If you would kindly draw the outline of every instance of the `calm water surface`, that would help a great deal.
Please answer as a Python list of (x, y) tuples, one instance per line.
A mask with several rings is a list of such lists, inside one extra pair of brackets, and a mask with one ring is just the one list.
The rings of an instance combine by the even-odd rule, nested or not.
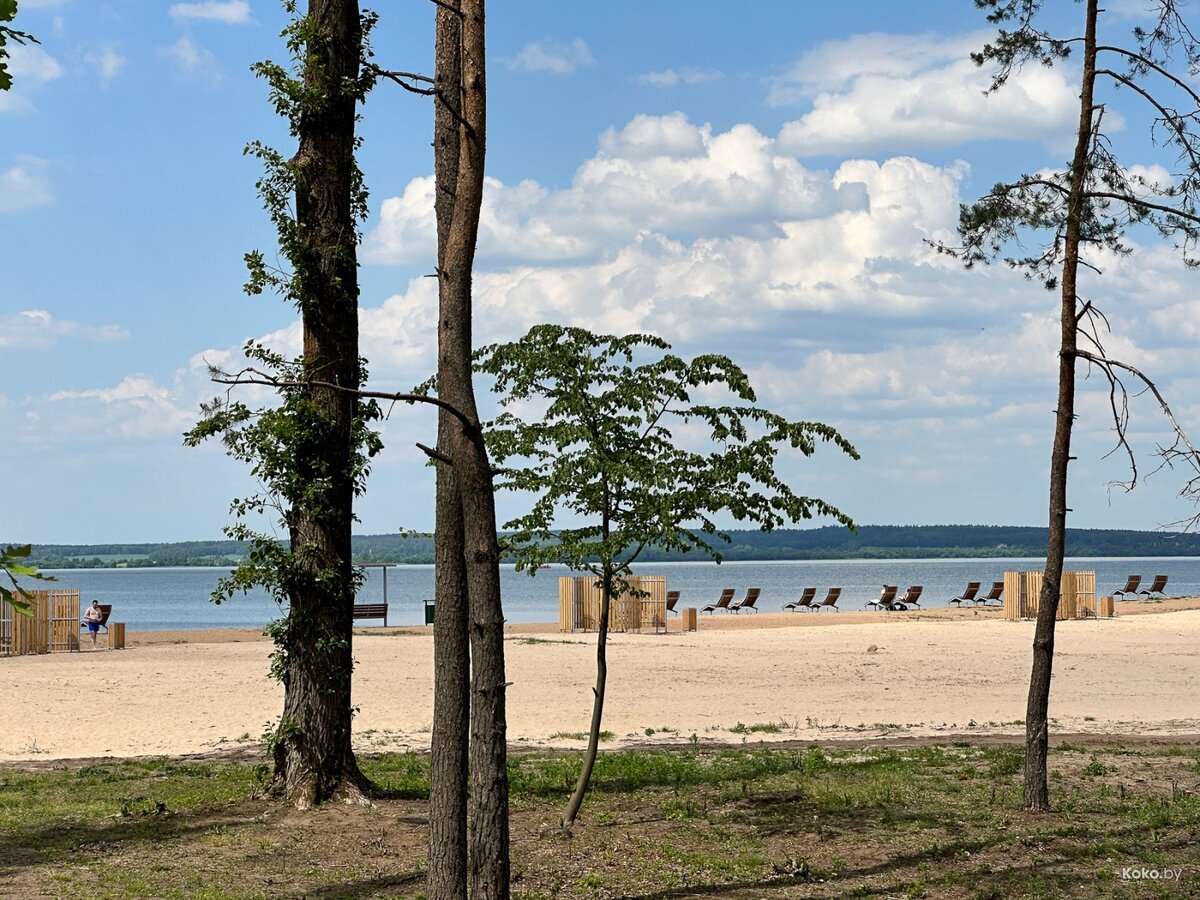
[[(724, 587), (737, 588), (740, 596), (751, 586), (762, 588), (759, 608), (774, 612), (808, 586), (818, 587), (818, 599), (832, 585), (843, 588), (839, 607), (848, 611), (863, 610), (865, 602), (878, 596), (881, 584), (923, 584), (925, 606), (936, 608), (960, 593), (968, 581), (983, 581), (985, 589), (1007, 570), (1041, 570), (1045, 561), (1039, 559), (828, 561), (692, 563), (651, 563), (634, 566), (637, 573), (667, 575), (669, 589), (681, 590), (681, 606), (701, 606), (715, 601)], [(208, 599), (219, 578), (229, 570), (214, 568), (52, 570), (60, 587), (81, 590), (81, 602), (113, 603), (113, 621), (124, 621), (130, 630), (170, 630), (262, 626), (279, 615), (279, 608), (261, 591), (216, 606)], [(1140, 574), (1146, 587), (1157, 573), (1169, 575), (1167, 595), (1200, 595), (1200, 557), (1069, 559), (1066, 568), (1096, 571), (1098, 594), (1123, 588), (1128, 574)], [(504, 566), (500, 575), (506, 618), (513, 623), (557, 621), (558, 577), (571, 573), (557, 565), (531, 576)], [(433, 566), (411, 565), (387, 569), (388, 625), (412, 625), (424, 623), (423, 603), (433, 595)], [(384, 598), (384, 577), (380, 569), (369, 569), (359, 602), (381, 602)]]

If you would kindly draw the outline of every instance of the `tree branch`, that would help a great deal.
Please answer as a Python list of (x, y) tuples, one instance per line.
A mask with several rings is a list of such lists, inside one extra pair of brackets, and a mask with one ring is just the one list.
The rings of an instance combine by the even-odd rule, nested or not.
[[(234, 375), (216, 371), (212, 376), (213, 382), (230, 385), (256, 385), (276, 388), (299, 387), (321, 387), (352, 394), (360, 398), (390, 400), (395, 402), (418, 403), (427, 403), (445, 410), (457, 419), (472, 436), (481, 436), (481, 428), (452, 404), (439, 398), (423, 394), (403, 392), (381, 392), (351, 388), (333, 383), (313, 380), (296, 381), (280, 379), (253, 367), (246, 367)], [(258, 377), (244, 377), (249, 373)]]

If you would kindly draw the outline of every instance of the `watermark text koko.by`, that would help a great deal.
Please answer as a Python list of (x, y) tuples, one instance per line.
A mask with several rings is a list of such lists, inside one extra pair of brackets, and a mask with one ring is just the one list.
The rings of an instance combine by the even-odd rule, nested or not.
[(1178, 881), (1181, 877), (1182, 867), (1174, 869), (1159, 869), (1142, 866), (1124, 866), (1120, 871), (1120, 877), (1127, 880)]

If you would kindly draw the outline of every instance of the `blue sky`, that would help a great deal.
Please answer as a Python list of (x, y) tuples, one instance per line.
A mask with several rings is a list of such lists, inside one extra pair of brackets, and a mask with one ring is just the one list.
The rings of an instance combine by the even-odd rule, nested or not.
[[(552, 321), (608, 332), (654, 331), (684, 353), (725, 352), (748, 370), (765, 404), (790, 416), (834, 423), (863, 453), (854, 463), (823, 447), (814, 459), (784, 461), (791, 482), (869, 524), (1043, 524), (1054, 392), (1057, 299), (1002, 267), (966, 272), (924, 242), (952, 238), (958, 208), (1004, 177), (1064, 163), (1076, 114), (1073, 65), (1025, 71), (999, 94), (984, 98), (985, 77), (967, 59), (989, 33), (970, 0), (921, 3), (720, 2), (571, 4), (527, 1), (490, 6), (488, 184), (477, 271), (477, 341), (512, 339), (537, 322)], [(13, 50), (14, 92), (0, 96), (0, 457), (4, 540), (49, 543), (219, 538), (231, 498), (253, 489), (245, 470), (215, 446), (185, 450), (180, 437), (218, 388), (206, 380), (205, 361), (234, 365), (248, 337), (293, 351), (299, 342), (295, 312), (275, 296), (244, 296), (244, 252), (273, 249), (273, 234), (253, 189), (259, 167), (241, 151), (251, 139), (291, 148), (249, 66), (261, 58), (283, 59), (281, 10), (274, 0), (181, 2), (21, 0), (16, 26), (39, 36), (42, 46)], [(433, 249), (429, 102), (382, 83), (363, 109), (361, 161), (372, 196), (362, 249), (362, 338), (375, 389), (403, 391), (434, 368)], [(1155, 375), (1183, 425), (1200, 434), (1194, 349), (1200, 328), (1194, 281), (1166, 247), (1142, 235), (1129, 258), (1093, 260), (1104, 273), (1084, 287), (1110, 317), (1117, 355)], [(1122, 476), (1099, 378), (1084, 383), (1070, 492), (1075, 527), (1151, 528), (1192, 515), (1179, 473), (1160, 472), (1129, 496), (1107, 487)], [(432, 527), (432, 476), (414, 442), (433, 443), (433, 415), (403, 407), (382, 426), (386, 444), (359, 508), (361, 533)], [(374, 44), (381, 65), (411, 71), (431, 70), (432, 4), (383, 4)], [(1115, 101), (1109, 119), (1130, 163), (1153, 173), (1169, 162), (1144, 140), (1137, 109)], [(1135, 403), (1132, 435), (1146, 472), (1164, 423), (1144, 399)], [(1106, 27), (1125, 35), (1144, 3), (1110, 2)], [(1076, 4), (1054, 4), (1056, 15), (1077, 16)]]

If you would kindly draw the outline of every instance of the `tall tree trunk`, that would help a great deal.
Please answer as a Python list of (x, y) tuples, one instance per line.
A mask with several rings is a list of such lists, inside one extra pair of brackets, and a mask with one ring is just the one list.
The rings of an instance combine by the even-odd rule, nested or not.
[(469, 601), (469, 635), (471, 666), (470, 773), (468, 852), (468, 886), (470, 896), (479, 900), (508, 900), (510, 876), (504, 650), (493, 476), (481, 430), (472, 382), (472, 272), (482, 200), (486, 135), (484, 0), (460, 0), (458, 7), (461, 27), (459, 153), (452, 209), (439, 267), (439, 395), (464, 417), (448, 429), (447, 454), (452, 463), (462, 511), (463, 551)]
[(1077, 279), (1082, 225), (1086, 211), (1085, 187), (1093, 135), (1097, 0), (1088, 0), (1077, 142), (1073, 156), (1061, 286), (1059, 374), (1058, 403), (1050, 472), (1047, 560), (1039, 600), (1026, 719), (1026, 747), (1024, 777), (1024, 804), (1029, 811), (1050, 810), (1048, 778), (1048, 708), (1052, 674), (1055, 627), (1059, 604), (1065, 548), (1067, 481), (1075, 403), (1075, 373), (1078, 333)]
[(569, 830), (575, 822), (588, 788), (597, 757), (606, 690), (607, 672), (606, 650), (611, 608), (613, 580), (612, 566), (605, 566), (602, 578), (602, 591), (598, 630), (596, 659), (597, 663), (596, 680), (592, 715), (589, 730), (588, 744), (586, 749), (580, 774), (562, 821), (564, 831)]
[[(452, 457), (455, 430), (461, 427), (448, 411), (438, 408), (438, 446), (443, 459), (437, 462), (435, 545), (434, 700), (430, 782), (430, 824), (427, 889), (430, 900), (464, 900), (467, 896), (467, 796), (470, 701), (469, 684), (468, 595), (461, 502), (454, 467), (446, 461)], [(459, 15), (443, 6), (436, 6), (434, 158), (439, 270), (446, 266), (445, 250), (454, 212), (458, 176), (462, 30)], [(456, 318), (446, 319), (449, 303), (439, 310), (438, 380), (454, 379), (449, 368), (461, 364), (464, 349)], [(468, 330), (465, 354), (470, 354)]]
[[(297, 449), (297, 476), (320, 494), (294, 506), (289, 522), (291, 543), (297, 569), (289, 592), (291, 608), (281, 650), (285, 655), (285, 697), (283, 714), (276, 735), (272, 791), (303, 808), (336, 796), (362, 800), (369, 785), (359, 771), (351, 747), (351, 648), (354, 583), (351, 561), (354, 444), (352, 434), (357, 401), (352, 393), (330, 388), (308, 388), (315, 422), (314, 433)], [(303, 327), (305, 376), (356, 390), (360, 381), (358, 334), (357, 231), (351, 203), (355, 184), (355, 96), (343, 89), (343, 81), (358, 78), (361, 38), (358, 0), (311, 0), (307, 14), (311, 28), (305, 47), (304, 82), (310, 93), (299, 119), (295, 205)]]

